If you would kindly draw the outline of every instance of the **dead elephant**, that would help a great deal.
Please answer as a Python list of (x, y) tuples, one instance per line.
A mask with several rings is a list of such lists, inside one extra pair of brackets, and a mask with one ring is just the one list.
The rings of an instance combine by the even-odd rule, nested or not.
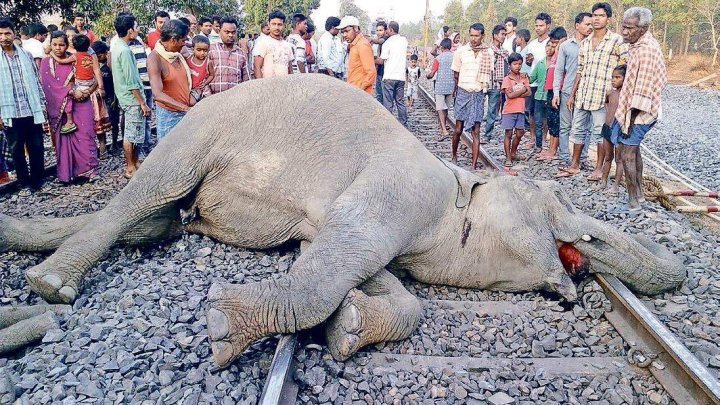
[[(214, 284), (207, 295), (212, 307), (206, 317), (215, 360), (221, 367), (230, 364), (252, 342), (264, 336), (299, 331), (326, 321), (326, 335), (331, 353), (338, 359), (345, 359), (366, 344), (408, 337), (420, 318), (420, 304), (386, 268), (396, 268), (425, 283), (510, 291), (549, 290), (574, 301), (577, 290), (569, 275), (599, 272), (616, 275), (637, 293), (654, 294), (674, 288), (685, 278), (685, 268), (672, 254), (658, 244), (619, 231), (576, 210), (555, 183), (531, 181), (509, 177), (481, 178), (435, 157), (370, 96), (339, 81), (320, 75), (302, 75), (253, 81), (199, 103), (157, 147), (126, 187), (100, 212), (74, 218), (16, 219), (0, 215), (0, 250), (29, 251), (56, 250), (45, 261), (25, 272), (30, 288), (51, 303), (70, 303), (78, 296), (86, 272), (116, 244), (145, 244), (175, 237), (184, 230), (206, 235), (228, 244), (262, 250), (294, 239), (308, 244), (287, 275), (275, 280), (243, 285)], [(572, 253), (562, 262), (559, 251), (569, 247)], [(315, 108), (307, 109), (307, 99), (315, 100)]]

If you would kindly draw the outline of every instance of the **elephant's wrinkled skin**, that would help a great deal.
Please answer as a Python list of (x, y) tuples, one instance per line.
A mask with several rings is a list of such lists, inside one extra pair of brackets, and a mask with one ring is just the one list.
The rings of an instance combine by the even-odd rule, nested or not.
[(253, 81), (199, 103), (156, 148), (127, 186), (100, 212), (75, 218), (23, 220), (0, 216), (0, 250), (56, 250), (48, 259), (27, 271), (26, 278), (31, 288), (49, 302), (71, 303), (80, 290), (85, 273), (117, 243), (138, 244), (168, 239), (184, 230), (204, 234), (228, 244), (257, 249), (271, 248), (292, 239), (308, 243), (288, 274), (276, 280), (240, 285), (214, 284), (207, 295), (212, 304), (206, 319), (214, 357), (219, 366), (226, 366), (252, 342), (263, 336), (306, 329), (325, 321), (329, 348), (336, 358), (346, 358), (367, 343), (406, 338), (419, 323), (420, 304), (385, 267), (404, 269), (413, 278), (428, 283), (512, 291), (543, 289), (556, 292), (573, 301), (577, 291), (559, 258), (558, 247), (564, 242), (572, 243), (584, 255), (585, 270), (616, 275), (636, 291), (651, 295), (676, 287), (686, 275), (683, 266), (675, 257), (659, 245), (622, 233), (575, 210), (555, 183), (530, 181), (509, 177), (482, 178), (437, 159), (370, 96), (339, 81), (317, 74)]

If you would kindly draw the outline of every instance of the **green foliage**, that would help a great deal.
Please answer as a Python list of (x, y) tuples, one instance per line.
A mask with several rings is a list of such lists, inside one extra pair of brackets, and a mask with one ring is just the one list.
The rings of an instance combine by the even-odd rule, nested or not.
[(259, 32), (261, 23), (267, 20), (268, 13), (276, 8), (281, 10), (288, 18), (297, 13), (302, 13), (309, 17), (310, 12), (320, 6), (320, 0), (242, 0), (244, 18), (243, 19), (247, 32)]
[(444, 25), (449, 26), (452, 31), (459, 32), (463, 32), (467, 30), (467, 20), (465, 15), (465, 11), (463, 6), (461, 0), (450, 0), (445, 8), (444, 12), (443, 21)]
[(350, 15), (358, 18), (360, 25), (361, 29), (366, 32), (370, 23), (370, 18), (365, 10), (356, 5), (354, 0), (341, 0), (339, 9), (338, 18), (341, 18), (345, 16)]

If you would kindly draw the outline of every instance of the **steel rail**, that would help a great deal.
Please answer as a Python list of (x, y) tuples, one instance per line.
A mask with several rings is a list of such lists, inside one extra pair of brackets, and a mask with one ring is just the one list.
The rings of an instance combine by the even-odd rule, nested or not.
[[(678, 404), (720, 404), (720, 383), (712, 375), (680, 341), (619, 279), (612, 275), (594, 274), (595, 279), (612, 303), (612, 311), (606, 313), (606, 317), (627, 343), (633, 346), (634, 351), (640, 351), (641, 355), (647, 358), (658, 358), (661, 362), (649, 362), (649, 370)], [(501, 166), (480, 146), (480, 156), (487, 156), (483, 161), (493, 170), (502, 171)], [(418, 91), (430, 105), (434, 107), (433, 97), (421, 85)], [(473, 142), (469, 137), (463, 136), (464, 142)], [(448, 113), (448, 121), (454, 124)]]

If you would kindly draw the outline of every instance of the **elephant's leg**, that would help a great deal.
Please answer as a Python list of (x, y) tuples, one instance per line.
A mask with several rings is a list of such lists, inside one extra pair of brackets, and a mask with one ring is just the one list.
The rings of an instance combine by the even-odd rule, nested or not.
[(350, 357), (359, 349), (367, 345), (380, 342), (404, 339), (411, 335), (419, 323), (421, 316), (421, 305), (418, 299), (406, 289), (398, 279), (388, 271), (384, 269), (356, 288), (351, 289), (344, 299), (340, 307), (328, 320), (325, 330), (328, 347), (335, 360), (343, 361)]
[[(148, 235), (156, 237), (176, 228), (174, 219), (178, 217), (177, 202), (192, 192), (202, 179), (201, 164), (197, 162), (197, 156), (187, 156), (192, 149), (185, 144), (186, 151), (179, 147), (174, 150), (172, 144), (156, 150), (157, 154), (148, 158), (145, 164), (149, 169), (140, 169), (124, 189), (102, 210), (94, 214), (84, 227), (65, 240), (49, 258), (26, 272), (26, 279), (31, 289), (47, 301), (53, 303), (69, 303), (75, 300), (87, 271), (108, 252), (111, 246), (130, 237)], [(166, 228), (152, 229), (145, 225), (157, 221)], [(164, 221), (159, 217), (163, 213), (170, 216)], [(174, 156), (170, 160), (164, 156)]]
[[(19, 219), (0, 214), (0, 252), (10, 251), (25, 252), (37, 252), (52, 251), (56, 249), (66, 240), (79, 231), (94, 219), (96, 213), (64, 218), (25, 218)], [(120, 236), (118, 243), (131, 246), (149, 244), (178, 234), (182, 231), (179, 221), (172, 217), (172, 213), (163, 211), (152, 216), (127, 233)]]
[(219, 367), (226, 367), (245, 350), (249, 344), (261, 337), (281, 333), (291, 333), (310, 328), (326, 320), (340, 305), (347, 293), (383, 268), (397, 253), (395, 246), (399, 241), (398, 237), (385, 231), (386, 227), (372, 224), (369, 218), (339, 218), (337, 222), (327, 224), (307, 249), (294, 263), (290, 272), (281, 278), (245, 285), (213, 284), (208, 294), (211, 307), (207, 314), (207, 326), (214, 358)]

